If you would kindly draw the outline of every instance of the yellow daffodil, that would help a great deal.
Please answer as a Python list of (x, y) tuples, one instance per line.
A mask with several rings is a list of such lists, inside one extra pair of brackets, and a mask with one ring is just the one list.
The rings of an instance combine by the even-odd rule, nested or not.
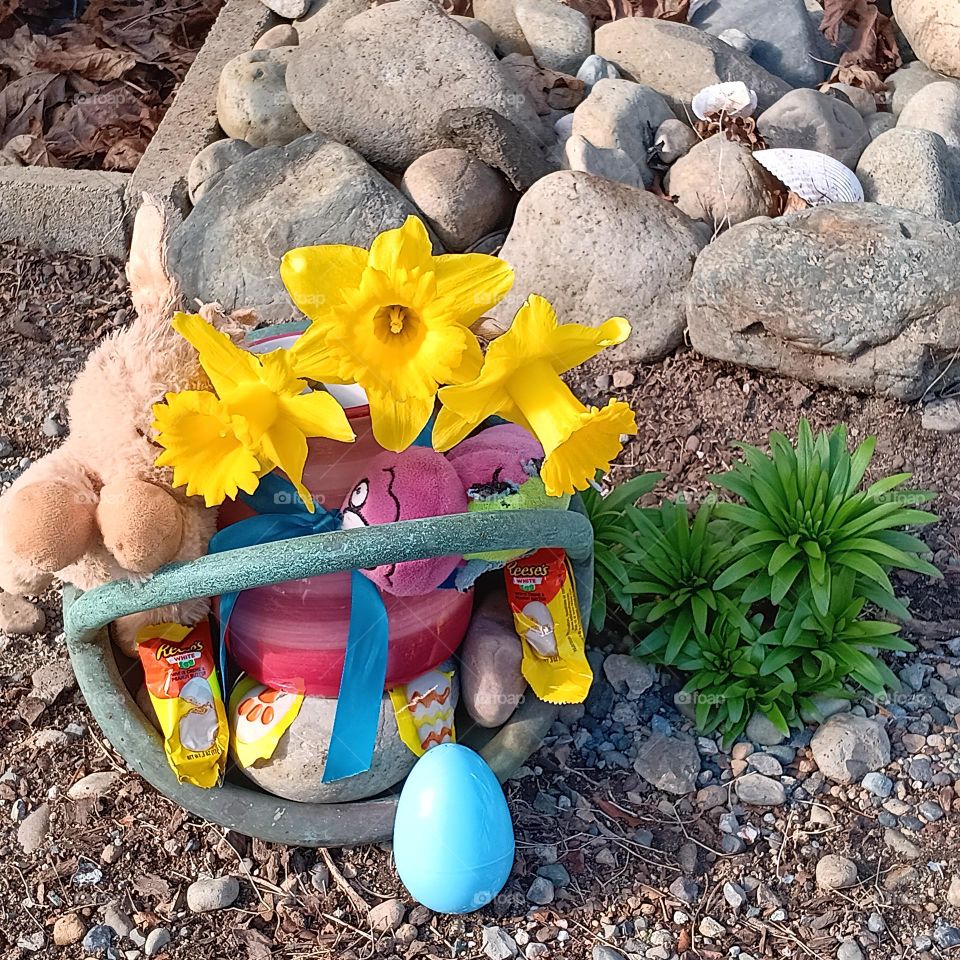
[(198, 350), (199, 360), (218, 395), (196, 390), (168, 395), (166, 404), (154, 405), (156, 440), (166, 451), (158, 458), (157, 465), (174, 467), (174, 485), (187, 484), (187, 493), (203, 495), (208, 506), (219, 504), (226, 497), (236, 497), (238, 489), (250, 493), (256, 488), (259, 477), (279, 467), (293, 483), (309, 511), (314, 512), (313, 498), (302, 484), (302, 475), (307, 453), (307, 437), (325, 437), (344, 442), (356, 439), (342, 408), (332, 396), (321, 391), (305, 392), (306, 382), (295, 375), (289, 351), (281, 350), (258, 356), (243, 350), (197, 315), (177, 313), (172, 326)]
[(434, 447), (441, 451), (450, 449), (487, 417), (495, 414), (531, 430), (543, 447), (546, 455), (541, 474), (548, 495), (558, 496), (586, 488), (598, 469), (605, 471), (622, 448), (621, 435), (636, 433), (635, 417), (627, 403), (612, 400), (605, 408), (587, 408), (577, 399), (559, 375), (598, 354), (603, 348), (621, 343), (631, 334), (628, 322), (621, 317), (611, 318), (596, 329), (576, 324), (559, 325), (556, 314), (546, 299), (532, 295), (518, 312), (510, 329), (489, 345), (480, 375), (468, 383), (443, 388), (438, 395), (443, 405), (433, 431)]
[(291, 249), (283, 258), (280, 274), (295, 305), (314, 322), (290, 352), (296, 375), (330, 383), (358, 383), (367, 393), (374, 436), (382, 447), (399, 452), (409, 446), (428, 422), (439, 385), (464, 382), (476, 376), (483, 360), (479, 344), (469, 327), (505, 296), (513, 282), (512, 269), (496, 257), (479, 254), (433, 256), (429, 236), (422, 222), (411, 215), (401, 227), (381, 233), (367, 250), (342, 244)]

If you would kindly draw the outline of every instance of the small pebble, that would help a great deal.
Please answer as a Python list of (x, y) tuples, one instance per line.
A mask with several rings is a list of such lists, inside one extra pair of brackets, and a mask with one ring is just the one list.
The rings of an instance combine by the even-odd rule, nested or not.
[(153, 957), (163, 949), (171, 940), (171, 934), (166, 928), (158, 927), (153, 930), (147, 935), (144, 947), (144, 952), (147, 957)]
[(198, 879), (187, 888), (187, 905), (192, 913), (204, 913), (223, 909), (230, 906), (239, 896), (239, 882), (236, 877), (228, 876)]

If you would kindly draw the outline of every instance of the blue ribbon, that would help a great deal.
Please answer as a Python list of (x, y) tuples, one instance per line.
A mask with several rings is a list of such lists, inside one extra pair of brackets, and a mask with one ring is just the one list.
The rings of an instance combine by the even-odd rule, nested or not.
[[(386, 611), (378, 588), (357, 570), (351, 571), (351, 614), (338, 702), (322, 781), (326, 783), (356, 775), (370, 769), (377, 734), (386, 673), (388, 645), (388, 624)], [(340, 514), (317, 505), (315, 514), (309, 513), (291, 483), (284, 478), (272, 473), (262, 478), (254, 494), (241, 496), (258, 514), (230, 525), (217, 533), (210, 541), (209, 552), (216, 553), (241, 547), (332, 531), (340, 528)], [(222, 594), (220, 605), (220, 644), (221, 672), (226, 683), (226, 637), (229, 622), (239, 593)]]

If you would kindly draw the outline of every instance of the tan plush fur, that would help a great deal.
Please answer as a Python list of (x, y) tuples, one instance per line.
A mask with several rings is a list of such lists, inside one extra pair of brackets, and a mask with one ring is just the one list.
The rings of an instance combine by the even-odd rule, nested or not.
[[(114, 579), (142, 579), (167, 562), (191, 560), (204, 554), (216, 523), (216, 510), (206, 508), (201, 500), (171, 487), (172, 471), (153, 464), (160, 450), (151, 440), (152, 406), (171, 391), (210, 388), (191, 346), (170, 327), (173, 311), (182, 307), (180, 292), (166, 265), (166, 252), (173, 214), (169, 208), (145, 196), (136, 220), (127, 274), (137, 318), (130, 326), (113, 334), (94, 350), (73, 386), (68, 403), (70, 432), (65, 444), (30, 467), (0, 499), (0, 588), (15, 594), (32, 595), (49, 585), (55, 576), (86, 590)], [(207, 601), (195, 601), (126, 619), (117, 636), (128, 650), (136, 627), (145, 623), (169, 620), (192, 624), (206, 614)], [(208, 320), (234, 335), (249, 317), (227, 317), (213, 304), (201, 310)]]

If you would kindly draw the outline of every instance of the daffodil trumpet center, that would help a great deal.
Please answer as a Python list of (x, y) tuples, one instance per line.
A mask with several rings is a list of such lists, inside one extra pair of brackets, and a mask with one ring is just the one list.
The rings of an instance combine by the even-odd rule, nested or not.
[(402, 304), (390, 304), (378, 308), (374, 317), (374, 334), (382, 343), (393, 346), (401, 346), (408, 347), (416, 342), (423, 331), (423, 321), (414, 309)]
[(550, 363), (540, 359), (520, 368), (511, 376), (506, 385), (506, 390), (529, 424), (542, 445), (547, 456), (565, 442), (579, 427), (587, 410), (557, 374)]

